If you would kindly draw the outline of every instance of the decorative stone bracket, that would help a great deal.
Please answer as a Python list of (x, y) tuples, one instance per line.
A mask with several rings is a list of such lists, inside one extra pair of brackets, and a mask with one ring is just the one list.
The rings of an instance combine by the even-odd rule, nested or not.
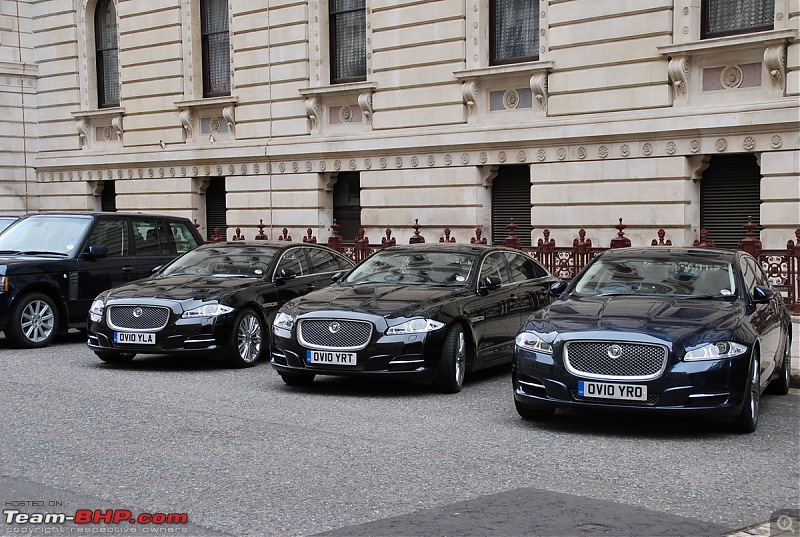
[[(124, 109), (119, 107), (112, 108), (72, 112), (72, 116), (76, 119), (75, 127), (78, 134), (81, 148), (89, 148), (99, 140), (94, 140), (91, 136), (93, 127), (102, 127), (113, 131), (116, 136), (121, 146), (124, 133), (123, 119), (124, 115)], [(107, 134), (107, 140), (111, 135)]]
[(328, 86), (303, 88), (298, 91), (306, 98), (305, 105), (306, 114), (310, 122), (312, 132), (318, 133), (326, 127), (323, 118), (323, 110), (327, 107), (338, 105), (346, 108), (356, 103), (367, 125), (371, 125), (374, 111), (372, 101), (372, 96), (377, 86), (374, 82), (359, 82), (355, 83)]
[(554, 66), (554, 61), (537, 61), (517, 64), (476, 69), (471, 69), (454, 72), (454, 76), (462, 82), (462, 94), (463, 102), (470, 114), (476, 116), (482, 113), (478, 104), (481, 99), (489, 98), (487, 93), (493, 89), (499, 89), (512, 90), (521, 86), (514, 86), (523, 79), (527, 78), (527, 84), (531, 90), (535, 108), (540, 112), (546, 115), (548, 106), (548, 77)]
[(180, 110), (179, 116), (184, 136), (184, 141), (195, 141), (202, 138), (197, 136), (201, 131), (197, 123), (204, 117), (221, 115), (227, 125), (229, 136), (235, 140), (236, 130), (235, 108), (238, 103), (238, 97), (228, 96), (175, 102), (175, 106)]
[(793, 28), (701, 40), (658, 47), (660, 54), (668, 59), (668, 73), (675, 100), (686, 100), (689, 93), (701, 90), (688, 87), (690, 83), (698, 84), (690, 80), (690, 70), (702, 68), (703, 64), (719, 63), (719, 58), (732, 54), (738, 54), (748, 50), (754, 52), (763, 49), (763, 63), (769, 74), (773, 91), (783, 93), (785, 89), (786, 79), (786, 44), (798, 41), (798, 30)]

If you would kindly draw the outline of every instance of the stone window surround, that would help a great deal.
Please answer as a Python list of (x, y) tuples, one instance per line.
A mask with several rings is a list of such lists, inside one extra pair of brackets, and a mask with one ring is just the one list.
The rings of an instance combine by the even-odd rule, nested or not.
[[(203, 64), (200, 11), (200, 0), (181, 0), (182, 47), (184, 70), (184, 97), (187, 102), (203, 100)], [(230, 46), (230, 90), (234, 92), (234, 61), (233, 48)], [(228, 25), (230, 34), (234, 27), (232, 2), (228, 1)], [(204, 100), (210, 100), (216, 98), (208, 98)]]
[[(330, 47), (328, 26), (329, 8), (328, 0), (317, 0), (310, 3), (309, 16), (309, 54), (310, 58), (309, 83), (310, 88), (335, 88), (339, 86), (349, 86), (363, 82), (350, 83), (331, 85), (330, 80)], [(367, 84), (372, 77), (372, 40), (371, 21), (372, 9), (370, 0), (366, 0), (366, 68)]]
[(690, 64), (698, 58), (736, 51), (763, 49), (763, 64), (769, 72), (773, 90), (783, 93), (785, 88), (786, 60), (786, 51), (788, 43), (797, 41), (798, 33), (796, 29), (780, 29), (770, 31), (707, 39), (658, 47), (660, 54), (669, 59), (668, 70), (670, 83), (673, 87), (673, 95), (676, 101), (684, 99), (689, 91), (690, 77)]
[[(80, 86), (80, 105), (82, 111), (98, 111), (98, 102), (96, 72), (95, 65), (96, 61), (94, 15), (97, 0), (81, 0), (79, 11), (78, 29), (79, 43), (79, 59), (78, 63)], [(119, 10), (116, 8), (117, 28), (119, 33)], [(122, 71), (118, 54), (118, 73)], [(107, 110), (115, 110), (118, 108), (108, 108)]]

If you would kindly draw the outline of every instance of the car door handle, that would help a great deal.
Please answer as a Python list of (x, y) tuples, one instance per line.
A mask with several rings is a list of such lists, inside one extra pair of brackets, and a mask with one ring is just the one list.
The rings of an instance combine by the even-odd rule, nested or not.
[(122, 269), (122, 271), (127, 272), (131, 272), (135, 270), (135, 267), (131, 266), (123, 266)]
[(519, 298), (520, 297), (516, 294), (512, 293), (510, 296), (510, 299), (513, 300), (518, 300)]
[(313, 291), (315, 289), (315, 285), (313, 284), (308, 284), (306, 288), (309, 291)]

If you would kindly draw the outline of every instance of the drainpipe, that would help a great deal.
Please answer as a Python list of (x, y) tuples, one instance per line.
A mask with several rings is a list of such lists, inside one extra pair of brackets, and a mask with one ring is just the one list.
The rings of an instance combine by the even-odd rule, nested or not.
[(18, 36), (18, 56), (20, 65), (22, 69), (21, 91), (20, 95), (21, 99), (22, 136), (23, 148), (23, 158), (24, 194), (24, 203), (25, 213), (29, 212), (29, 197), (28, 162), (29, 158), (27, 144), (26, 110), (25, 95), (25, 69), (23, 59), (22, 48), (20, 6), (20, 0), (16, 0), (17, 38)]

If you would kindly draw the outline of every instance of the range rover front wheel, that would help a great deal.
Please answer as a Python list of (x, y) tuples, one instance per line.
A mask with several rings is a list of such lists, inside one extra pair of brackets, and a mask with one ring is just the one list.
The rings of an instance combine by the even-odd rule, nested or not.
[(30, 293), (19, 298), (13, 307), (6, 331), (6, 335), (13, 345), (22, 348), (40, 348), (49, 345), (56, 336), (59, 320), (57, 307), (50, 297), (42, 293)]

